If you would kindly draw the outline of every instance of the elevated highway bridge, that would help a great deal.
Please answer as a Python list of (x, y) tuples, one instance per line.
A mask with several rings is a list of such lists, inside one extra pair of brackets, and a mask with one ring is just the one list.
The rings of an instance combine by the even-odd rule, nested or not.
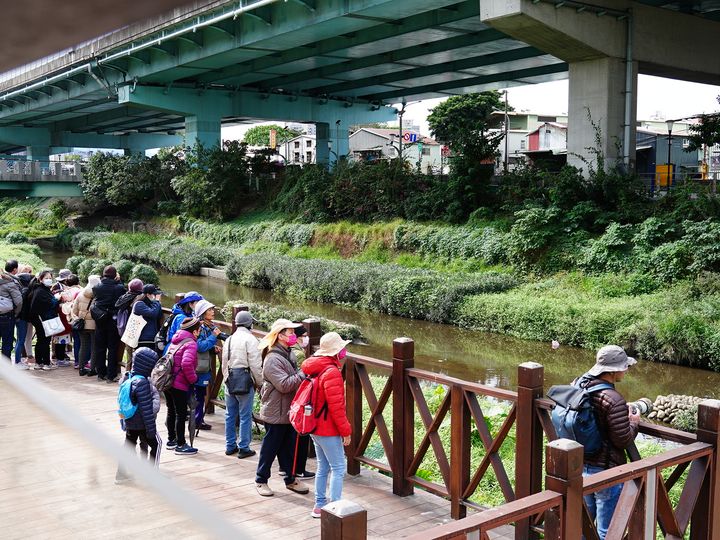
[[(317, 125), (317, 159), (321, 163), (348, 152), (348, 128), (355, 124), (395, 119), (393, 104), (563, 78), (571, 78), (569, 151), (584, 155), (594, 136), (587, 122), (587, 108), (602, 129), (606, 156), (624, 158), (629, 165), (634, 158), (634, 122), (636, 78), (639, 71), (709, 82), (720, 78), (720, 62), (708, 52), (720, 35), (716, 2), (646, 0), (642, 2), (598, 0), (598, 4), (537, 0), (238, 0), (195, 3), (170, 14), (122, 28), (90, 42), (0, 77), (0, 154), (26, 149), (28, 158), (38, 160), (69, 147), (121, 148), (131, 152), (181, 143), (217, 144), (222, 124), (266, 120), (309, 122)], [(614, 150), (615, 137), (624, 142), (621, 155)]]

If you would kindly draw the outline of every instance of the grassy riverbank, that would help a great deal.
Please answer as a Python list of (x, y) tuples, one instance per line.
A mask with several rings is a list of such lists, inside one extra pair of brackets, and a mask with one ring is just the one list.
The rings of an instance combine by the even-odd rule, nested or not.
[[(224, 265), (232, 282), (252, 287), (276, 290), (289, 296), (356, 307), (401, 316), (453, 324), (535, 340), (550, 341), (592, 349), (612, 341), (624, 345), (644, 359), (720, 370), (720, 277), (714, 271), (713, 245), (720, 245), (720, 229), (712, 222), (686, 225), (684, 233), (672, 242), (658, 245), (652, 220), (630, 227), (609, 227), (603, 235), (586, 241), (575, 256), (574, 270), (545, 271), (512, 262), (520, 249), (512, 240), (520, 233), (501, 221), (461, 226), (410, 223), (400, 220), (369, 225), (344, 222), (330, 224), (292, 223), (263, 214), (223, 225), (190, 220), (177, 223), (177, 233), (164, 236), (122, 233), (80, 233), (73, 238), (73, 250), (111, 260), (127, 259), (159, 266), (176, 273), (196, 273), (201, 266)], [(563, 260), (570, 258), (568, 247), (560, 245), (550, 259)], [(668, 255), (674, 274), (666, 280), (668, 271), (661, 258)], [(591, 260), (603, 272), (591, 272)]]
[(30, 265), (35, 273), (47, 267), (46, 263), (41, 259), (41, 250), (37, 245), (24, 243), (16, 244), (7, 243), (6, 241), (0, 241), (0, 260), (5, 261), (12, 259), (18, 260), (20, 264), (26, 264)]

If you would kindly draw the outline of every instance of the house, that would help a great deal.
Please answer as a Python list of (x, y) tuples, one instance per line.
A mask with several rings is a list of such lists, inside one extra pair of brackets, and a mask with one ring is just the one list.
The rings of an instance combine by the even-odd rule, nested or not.
[(279, 144), (278, 150), (279, 154), (283, 157), (286, 164), (303, 164), (316, 162), (316, 139), (315, 135), (305, 134), (301, 134), (283, 143)]
[[(567, 115), (555, 115), (541, 114), (524, 111), (507, 111), (507, 136), (508, 169), (512, 170), (516, 167), (528, 161), (526, 153), (528, 141), (527, 135), (547, 122), (567, 124)], [(498, 155), (496, 161), (496, 171), (500, 172), (504, 169), (506, 145), (504, 138), (498, 148)], [(492, 113), (496, 118), (496, 125), (505, 123), (505, 111), (496, 111)], [(490, 130), (494, 133), (505, 133), (505, 127)]]
[(526, 148), (523, 152), (531, 163), (540, 166), (549, 170), (559, 170), (567, 161), (567, 125), (562, 123), (554, 122), (545, 122), (535, 129), (529, 132), (526, 137), (527, 141)]
[[(349, 143), (351, 159), (369, 161), (381, 159), (394, 159), (398, 157), (399, 151), (399, 129), (369, 128), (362, 127), (349, 136)], [(403, 142), (403, 159), (414, 167), (418, 167), (423, 173), (439, 173), (444, 165), (444, 159), (442, 155), (442, 145), (430, 137), (418, 136), (416, 142)], [(411, 133), (404, 130), (404, 134)]]

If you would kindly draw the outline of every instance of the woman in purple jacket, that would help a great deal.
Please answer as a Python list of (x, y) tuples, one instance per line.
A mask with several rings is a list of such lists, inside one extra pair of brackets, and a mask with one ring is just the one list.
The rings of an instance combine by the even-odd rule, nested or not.
[(182, 322), (179, 329), (173, 337), (168, 352), (173, 352), (173, 371), (175, 375), (172, 387), (169, 391), (164, 392), (167, 405), (167, 417), (168, 441), (166, 445), (168, 449), (175, 449), (175, 454), (182, 455), (196, 455), (197, 450), (186, 443), (185, 436), (185, 424), (187, 417), (190, 387), (197, 381), (197, 339), (200, 333), (201, 321), (194, 317), (187, 317)]

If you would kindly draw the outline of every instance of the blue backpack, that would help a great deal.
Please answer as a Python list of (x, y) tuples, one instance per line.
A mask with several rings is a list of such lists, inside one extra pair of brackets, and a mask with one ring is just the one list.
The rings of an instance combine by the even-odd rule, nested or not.
[(137, 412), (138, 405), (133, 403), (131, 397), (131, 383), (134, 378), (146, 378), (141, 375), (133, 374), (120, 385), (118, 393), (118, 413), (121, 419), (129, 419)]
[(598, 426), (596, 414), (592, 402), (592, 394), (599, 391), (615, 388), (610, 383), (600, 383), (589, 389), (582, 388), (577, 384), (552, 386), (547, 393), (548, 398), (556, 402), (551, 414), (552, 422), (559, 438), (565, 438), (573, 440), (583, 445), (585, 455), (592, 455), (601, 449), (603, 439)]

